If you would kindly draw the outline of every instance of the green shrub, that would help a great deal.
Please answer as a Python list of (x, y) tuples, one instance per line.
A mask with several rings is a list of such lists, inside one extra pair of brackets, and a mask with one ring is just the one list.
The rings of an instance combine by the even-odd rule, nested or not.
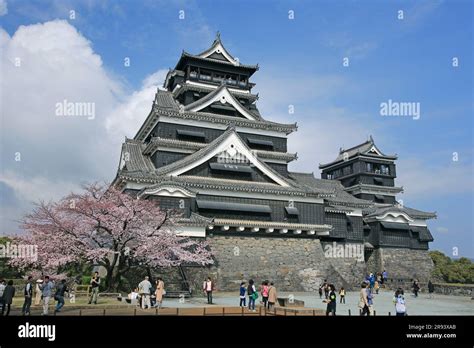
[(435, 266), (432, 274), (435, 279), (448, 283), (474, 284), (474, 263), (467, 258), (463, 257), (454, 260), (439, 251), (431, 251), (430, 254)]

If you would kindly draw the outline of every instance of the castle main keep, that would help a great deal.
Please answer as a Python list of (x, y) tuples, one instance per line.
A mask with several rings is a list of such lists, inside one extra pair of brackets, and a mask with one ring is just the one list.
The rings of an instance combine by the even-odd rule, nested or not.
[(133, 139), (126, 139), (123, 144), (119, 168), (113, 184), (140, 198), (154, 200), (161, 208), (181, 212), (175, 227), (177, 234), (207, 239), (215, 257), (215, 264), (209, 268), (182, 267), (182, 271), (190, 283), (201, 284), (205, 275), (212, 274), (220, 290), (235, 290), (243, 279), (272, 280), (280, 290), (297, 291), (314, 291), (324, 278), (348, 288), (355, 286), (367, 272), (380, 272), (385, 268), (393, 278), (427, 280), (433, 267), (428, 253), (429, 242), (434, 241), (426, 222), (437, 215), (403, 206), (395, 198), (404, 189), (395, 185), (397, 156), (382, 153), (372, 138), (351, 148), (340, 149), (333, 162), (320, 165), (321, 179), (310, 173), (290, 172), (288, 164), (297, 159), (297, 154), (287, 152), (287, 136), (297, 130), (297, 125), (272, 122), (259, 113), (256, 103), (259, 97), (251, 91), (255, 85), (250, 81), (259, 66), (242, 64), (227, 51), (218, 35), (210, 48), (199, 54), (183, 52), (175, 68), (169, 71), (162, 89), (158, 89), (150, 113)]

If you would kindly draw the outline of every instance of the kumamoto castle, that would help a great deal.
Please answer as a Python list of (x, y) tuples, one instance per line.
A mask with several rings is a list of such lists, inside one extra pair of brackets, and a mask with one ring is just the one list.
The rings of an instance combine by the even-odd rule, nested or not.
[[(174, 276), (184, 278), (199, 290), (206, 275), (212, 276), (219, 290), (235, 290), (243, 279), (270, 280), (282, 291), (315, 291), (324, 279), (351, 289), (369, 272), (380, 272), (386, 268), (390, 278), (427, 280), (433, 264), (428, 254), (429, 244), (433, 239), (426, 222), (437, 215), (400, 205), (395, 196), (404, 189), (395, 185), (397, 156), (386, 154), (379, 149), (372, 138), (351, 148), (340, 150), (333, 162), (319, 165), (321, 179), (310, 173), (289, 172), (288, 164), (297, 159), (297, 154), (287, 152), (287, 136), (297, 130), (297, 125), (272, 122), (261, 115), (256, 105), (258, 96), (251, 91), (255, 85), (251, 80), (259, 65), (243, 65), (224, 48), (219, 33), (211, 47), (198, 55), (183, 52), (176, 65), (167, 75), (163, 89), (157, 91), (150, 113), (133, 139), (126, 139), (122, 146), (121, 161), (113, 184), (140, 198), (154, 200), (164, 209), (182, 212), (175, 221), (177, 233), (207, 240), (216, 260), (212, 267), (182, 266)], [(326, 249), (339, 245), (341, 251), (361, 250), (359, 257), (345, 253), (327, 255)]]

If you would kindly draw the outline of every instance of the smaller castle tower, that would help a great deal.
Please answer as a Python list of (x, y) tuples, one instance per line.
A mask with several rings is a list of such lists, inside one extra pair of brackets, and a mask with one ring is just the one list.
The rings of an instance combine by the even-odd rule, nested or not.
[(403, 192), (403, 187), (395, 187), (396, 169), (395, 160), (397, 160), (397, 155), (387, 155), (381, 152), (375, 144), (371, 135), (368, 141), (348, 149), (340, 149), (338, 157), (332, 162), (325, 164), (320, 164), (319, 168), (322, 170), (322, 179), (339, 180), (347, 192), (358, 198), (372, 201), (375, 203), (388, 204), (392, 204), (396, 203), (396, 194)]

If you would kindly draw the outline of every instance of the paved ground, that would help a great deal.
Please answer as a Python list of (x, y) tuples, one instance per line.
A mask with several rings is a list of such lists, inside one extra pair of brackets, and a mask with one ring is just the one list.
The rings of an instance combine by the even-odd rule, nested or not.
[[(405, 296), (407, 307), (407, 311), (409, 315), (474, 315), (474, 301), (469, 297), (439, 295), (435, 295), (433, 299), (429, 299), (427, 294), (422, 294), (415, 298), (410, 293)], [(388, 315), (389, 311), (394, 316), (394, 306), (392, 302), (393, 296), (393, 292), (386, 291), (375, 295), (374, 306), (377, 315)], [(336, 314), (341, 315), (348, 315), (348, 310), (351, 310), (352, 315), (357, 315), (359, 311), (358, 308), (359, 292), (348, 292), (346, 298), (346, 304), (337, 304)], [(309, 307), (319, 309), (325, 309), (326, 305), (319, 297), (318, 293), (294, 293), (294, 298), (305, 301), (305, 307)], [(233, 305), (238, 304), (238, 298), (229, 296), (232, 294), (224, 294), (227, 296), (222, 296), (223, 294), (215, 295), (215, 302), (219, 304)], [(278, 293), (279, 297), (289, 296), (291, 293)], [(205, 299), (196, 299), (201, 301), (201, 303), (205, 303)]]
[[(470, 297), (437, 295), (431, 300), (426, 294), (422, 294), (416, 299), (410, 294), (406, 294), (407, 310), (409, 315), (474, 315), (474, 301)], [(163, 305), (163, 314), (175, 314), (176, 308), (187, 309), (207, 307), (209, 311), (219, 312), (224, 307), (236, 307), (239, 303), (238, 293), (214, 293), (214, 305), (208, 306), (205, 298), (197, 297), (186, 299), (184, 303), (178, 299), (165, 299)], [(79, 315), (79, 310), (83, 309), (83, 314), (91, 314), (100, 315), (105, 308), (107, 314), (128, 315), (133, 315), (135, 308), (131, 306), (122, 306), (115, 298), (102, 298), (97, 306), (84, 304), (80, 300), (75, 304), (67, 303), (61, 315)], [(377, 315), (383, 315), (394, 314), (394, 306), (392, 302), (393, 292), (384, 291), (379, 293), (374, 300), (374, 307)], [(278, 293), (279, 297), (286, 297), (293, 295), (296, 300), (304, 300), (306, 308), (325, 309), (326, 305), (317, 294), (307, 293)], [(346, 298), (346, 304), (337, 304), (337, 315), (348, 315), (350, 309), (352, 315), (359, 315), (357, 305), (359, 296), (357, 292), (348, 292)], [(12, 315), (19, 315), (21, 298), (17, 298), (12, 309)], [(140, 315), (146, 313), (153, 314), (155, 310), (143, 311), (138, 309), (136, 314)], [(40, 315), (40, 307), (35, 307), (32, 311), (32, 315)], [(199, 311), (186, 311), (198, 315)]]

